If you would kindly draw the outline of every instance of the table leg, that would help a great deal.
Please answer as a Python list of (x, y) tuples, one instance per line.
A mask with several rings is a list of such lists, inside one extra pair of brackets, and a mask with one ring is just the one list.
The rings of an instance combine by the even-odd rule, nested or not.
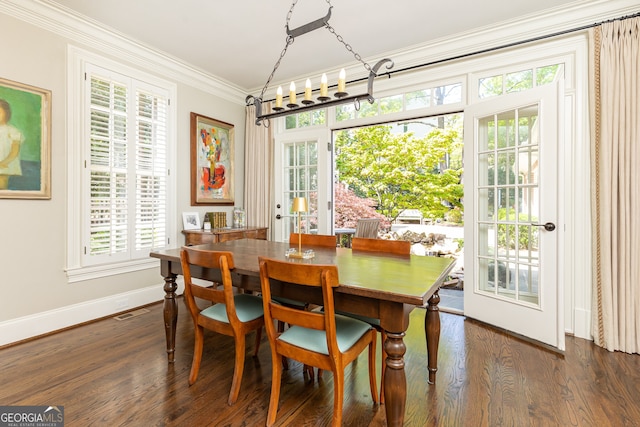
[(403, 426), (406, 400), (406, 382), (404, 356), (406, 348), (403, 338), (406, 334), (403, 332), (397, 333), (387, 332), (384, 347), (387, 354), (384, 384), (385, 407), (387, 424), (389, 426)]
[(165, 295), (163, 307), (164, 315), (164, 322), (166, 338), (166, 346), (169, 363), (173, 363), (175, 359), (175, 346), (176, 328), (178, 312), (176, 297), (176, 293), (177, 287), (175, 274), (169, 274), (164, 277), (165, 283), (164, 287)]
[(427, 310), (425, 317), (425, 331), (428, 362), (428, 366), (429, 376), (428, 380), (429, 384), (434, 384), (436, 379), (438, 351), (441, 325), (438, 305), (440, 301), (439, 294), (437, 290), (428, 301)]

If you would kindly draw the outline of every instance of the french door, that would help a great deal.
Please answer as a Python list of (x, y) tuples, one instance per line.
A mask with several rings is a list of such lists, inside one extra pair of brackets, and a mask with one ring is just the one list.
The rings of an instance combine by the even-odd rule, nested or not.
[(467, 316), (543, 343), (560, 350), (564, 350), (564, 329), (562, 307), (562, 288), (559, 284), (558, 245), (562, 225), (558, 223), (558, 173), (561, 133), (558, 123), (561, 112), (559, 89), (554, 83), (522, 92), (499, 97), (470, 106), (464, 111), (465, 160), (465, 272), (464, 312)]
[(274, 240), (279, 241), (287, 241), (291, 232), (298, 232), (298, 214), (290, 212), (295, 197), (306, 197), (310, 211), (302, 213), (302, 232), (325, 234), (330, 232), (331, 211), (329, 198), (332, 193), (331, 188), (331, 158), (327, 143), (324, 138), (313, 132), (299, 132), (277, 138), (274, 153), (275, 187), (275, 215)]

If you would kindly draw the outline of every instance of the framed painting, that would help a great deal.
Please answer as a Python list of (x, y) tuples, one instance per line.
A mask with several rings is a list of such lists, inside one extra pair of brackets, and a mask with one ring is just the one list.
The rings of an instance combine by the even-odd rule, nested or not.
[(50, 157), (51, 143), (51, 91), (0, 78), (0, 198), (35, 199), (51, 199), (50, 173), (51, 163)]
[(234, 205), (234, 126), (230, 124), (192, 112), (190, 129), (191, 135), (191, 205)]

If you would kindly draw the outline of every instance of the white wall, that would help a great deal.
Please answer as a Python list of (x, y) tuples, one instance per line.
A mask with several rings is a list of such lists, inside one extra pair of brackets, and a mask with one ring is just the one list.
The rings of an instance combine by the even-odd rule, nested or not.
[[(26, 200), (0, 199), (0, 259), (2, 279), (2, 295), (0, 299), (0, 346), (6, 344), (141, 305), (164, 299), (163, 282), (158, 266), (146, 270), (99, 279), (69, 283), (65, 270), (67, 249), (67, 144), (69, 140), (66, 127), (67, 95), (67, 46), (71, 45), (90, 51), (157, 75), (177, 84), (177, 113), (177, 176), (176, 235), (171, 239), (176, 245), (183, 244), (181, 212), (223, 210), (230, 212), (234, 208), (190, 207), (190, 112), (197, 112), (235, 125), (235, 164), (236, 200), (243, 201), (244, 178), (244, 92), (199, 73), (120, 40), (112, 41), (108, 35), (68, 22), (76, 28), (68, 31), (56, 24), (57, 16), (48, 13), (43, 16), (3, 9), (6, 5), (0, 5), (0, 26), (4, 39), (3, 58), (0, 62), (0, 77), (52, 91), (51, 174), (51, 200)], [(152, 61), (144, 59), (151, 54)]]
[[(0, 346), (163, 298), (162, 282), (158, 268), (100, 279), (69, 283), (64, 269), (66, 264), (67, 173), (66, 84), (66, 52), (69, 44), (104, 55), (176, 83), (178, 87), (177, 112), (178, 164), (176, 221), (180, 221), (180, 212), (197, 210), (202, 214), (211, 208), (191, 207), (189, 191), (189, 113), (194, 111), (235, 125), (236, 134), (235, 161), (236, 200), (243, 200), (244, 178), (244, 91), (141, 46), (135, 45), (111, 34), (100, 32), (93, 26), (66, 15), (54, 13), (38, 0), (1, 0), (0, 5), (0, 27), (3, 38), (3, 57), (0, 63), (0, 77), (52, 90), (52, 200), (20, 200), (0, 199), (0, 271), (2, 275), (2, 295), (0, 299)], [(402, 55), (388, 54), (396, 59), (398, 69), (508, 43), (638, 12), (637, 0), (584, 0), (549, 15), (464, 35), (454, 39), (438, 40), (421, 47), (413, 47)], [(576, 287), (570, 286), (568, 292), (574, 312), (570, 314), (577, 335), (587, 335), (590, 305), (588, 276), (572, 277)], [(575, 245), (566, 249), (575, 250), (571, 270), (589, 271), (587, 245)], [(582, 217), (588, 205), (584, 203), (568, 212), (569, 216)], [(578, 159), (572, 170), (580, 172), (585, 159)], [(588, 226), (580, 222), (573, 231), (576, 235)], [(182, 237), (178, 231), (172, 241), (182, 243)], [(589, 137), (584, 134), (575, 136), (581, 140)], [(386, 83), (393, 84), (395, 79), (387, 79)], [(378, 89), (384, 89), (385, 84), (378, 84)], [(577, 99), (583, 105), (587, 100)]]

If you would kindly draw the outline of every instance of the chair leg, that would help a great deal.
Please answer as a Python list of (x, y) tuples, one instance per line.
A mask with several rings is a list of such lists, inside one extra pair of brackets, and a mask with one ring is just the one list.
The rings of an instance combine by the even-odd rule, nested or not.
[(245, 342), (246, 336), (242, 334), (235, 337), (235, 365), (231, 388), (228, 401), (229, 406), (233, 405), (236, 401), (239, 395), (244, 367), (245, 353)]
[(282, 356), (272, 353), (272, 382), (270, 399), (268, 412), (266, 426), (271, 427), (275, 423), (278, 407), (282, 373)]
[(344, 369), (339, 372), (333, 372), (334, 382), (334, 405), (332, 422), (332, 426), (341, 426), (342, 424), (343, 399), (344, 395)]
[(256, 336), (255, 349), (254, 356), (257, 357), (261, 341), (262, 331), (263, 328), (261, 327), (256, 330)]
[(376, 350), (377, 332), (374, 330), (372, 330), (372, 340), (370, 344), (368, 349), (369, 353), (369, 369), (370, 389), (372, 397), (374, 404), (378, 404), (378, 391), (376, 381), (376, 360), (375, 356), (376, 354)]
[(382, 357), (381, 374), (380, 401), (380, 405), (385, 403), (384, 392), (384, 388), (386, 365), (387, 354), (385, 350), (386, 332), (383, 330), (381, 330), (381, 353)]
[(190, 373), (188, 382), (190, 386), (195, 382), (197, 378), (202, 357), (203, 345), (204, 336), (203, 335), (203, 329), (200, 325), (196, 325), (194, 333), (194, 351)]

